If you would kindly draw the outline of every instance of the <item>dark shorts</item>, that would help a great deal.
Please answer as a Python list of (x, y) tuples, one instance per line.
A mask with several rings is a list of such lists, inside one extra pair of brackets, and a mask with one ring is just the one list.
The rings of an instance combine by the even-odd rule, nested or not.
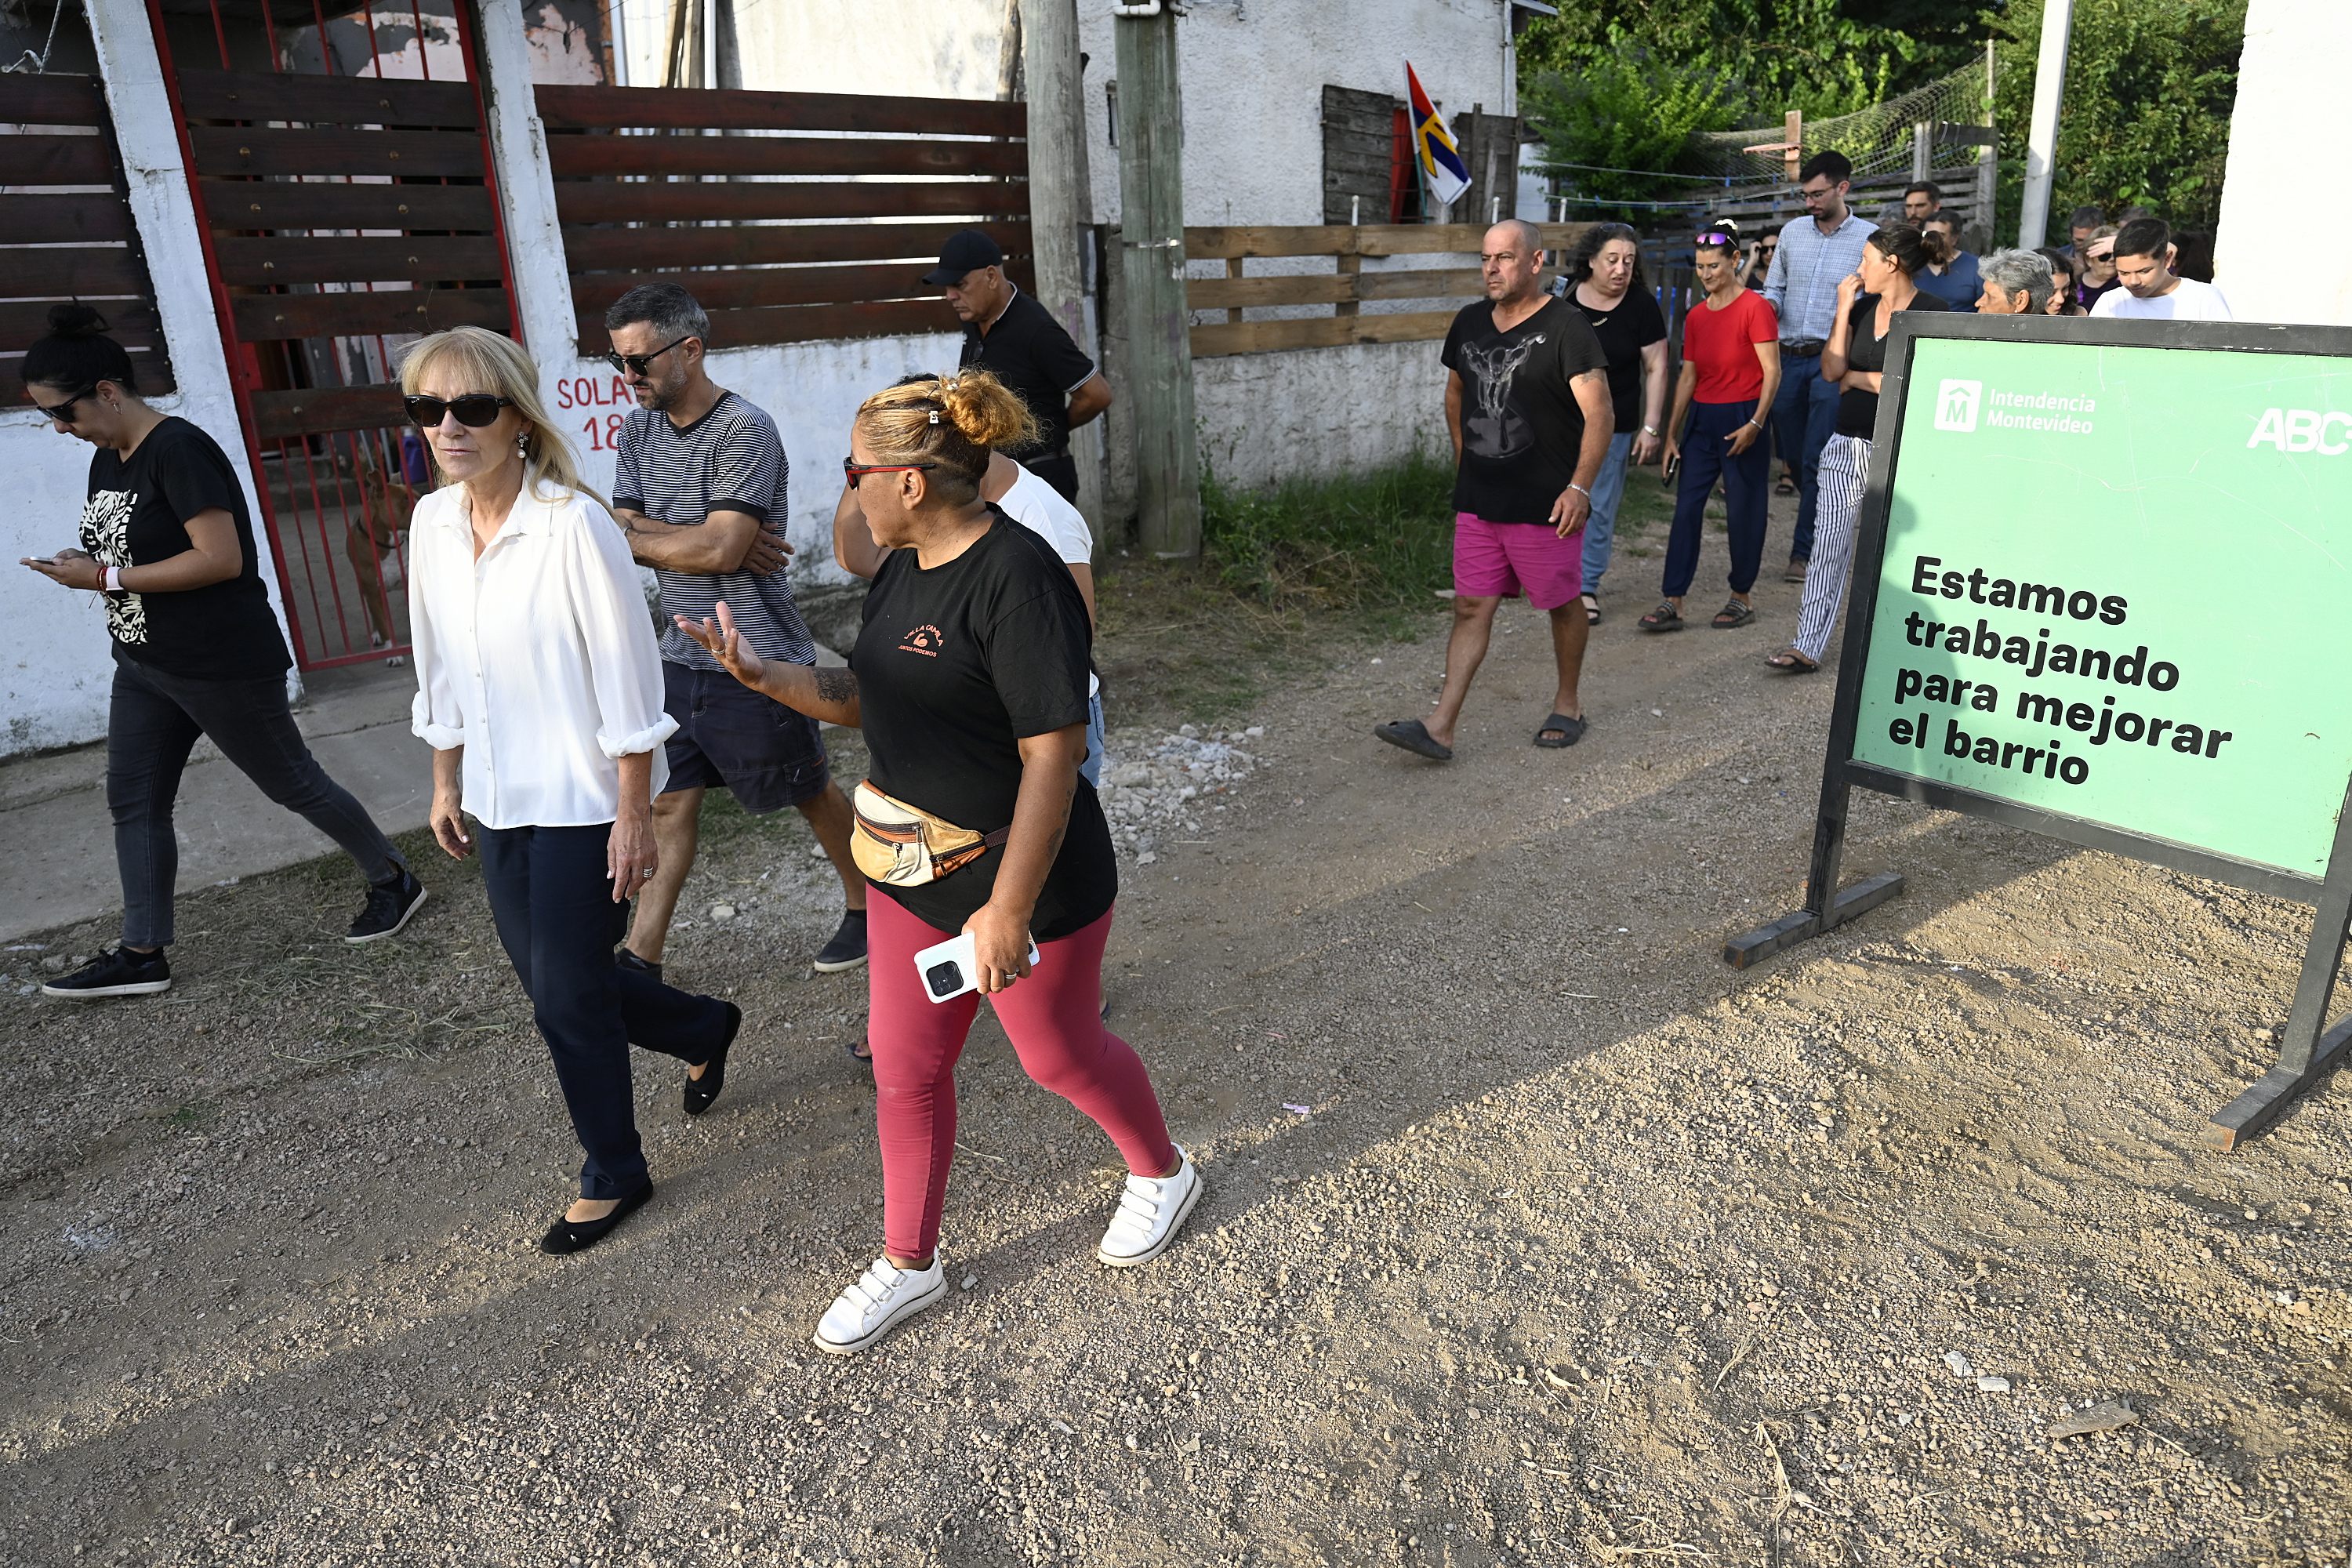
[(1038, 456), (1022, 459), (1023, 465), (1035, 474), (1066, 500), (1076, 505), (1077, 498), (1077, 470), (1074, 457), (1066, 451), (1050, 456)]
[(664, 661), (665, 710), (680, 726), (666, 743), (669, 776), (664, 793), (725, 785), (748, 812), (761, 813), (801, 805), (824, 791), (831, 778), (817, 721), (741, 685), (731, 676)]

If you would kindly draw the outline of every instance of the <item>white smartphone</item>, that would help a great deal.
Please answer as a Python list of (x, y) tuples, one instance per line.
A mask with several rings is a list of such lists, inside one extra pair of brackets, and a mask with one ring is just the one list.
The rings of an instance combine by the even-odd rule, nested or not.
[[(966, 932), (915, 953), (913, 960), (929, 1001), (937, 1005), (978, 988), (975, 940), (970, 932)], [(1032, 941), (1026, 956), (1033, 968), (1040, 960), (1039, 951)]]

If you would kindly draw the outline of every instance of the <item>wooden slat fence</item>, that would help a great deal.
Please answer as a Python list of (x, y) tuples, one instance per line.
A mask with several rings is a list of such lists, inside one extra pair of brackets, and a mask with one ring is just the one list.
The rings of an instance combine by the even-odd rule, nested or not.
[(540, 86), (534, 96), (545, 125), (583, 352), (605, 347), (603, 311), (632, 286), (658, 278), (687, 286), (711, 313), (714, 348), (952, 331), (957, 323), (934, 287), (921, 282), (950, 233), (978, 226), (998, 240), (1015, 281), (1031, 286), (1024, 104), (1016, 102), (766, 91)]
[(47, 312), (58, 302), (79, 300), (100, 310), (130, 354), (142, 391), (170, 391), (173, 382), (146, 266), (138, 242), (101, 88), (88, 76), (0, 74), (0, 360), (13, 382), (16, 361), (48, 330)]
[[(1223, 259), (1228, 276), (1191, 280), (1186, 301), (1192, 310), (1225, 310), (1225, 321), (1192, 325), (1190, 346), (1194, 358), (1368, 342), (1443, 340), (1459, 307), (1484, 293), (1481, 274), (1475, 266), (1363, 272), (1363, 258), (1429, 255), (1476, 256), (1487, 228), (1483, 224), (1269, 227), (1189, 227), (1184, 231), (1187, 260)], [(1247, 258), (1332, 256), (1335, 272), (1251, 277), (1243, 268)], [(1446, 310), (1370, 314), (1360, 311), (1362, 301), (1398, 300), (1450, 300)], [(1327, 305), (1334, 309), (1330, 317), (1251, 321), (1244, 314), (1249, 309)], [(1556, 258), (1588, 225), (1541, 224), (1546, 247)]]

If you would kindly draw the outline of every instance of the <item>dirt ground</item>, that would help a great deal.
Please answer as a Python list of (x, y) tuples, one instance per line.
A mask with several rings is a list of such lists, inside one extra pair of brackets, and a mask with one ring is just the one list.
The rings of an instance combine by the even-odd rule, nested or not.
[[(1771, 676), (1759, 658), (1792, 630), (1797, 590), (1767, 581), (1758, 626), (1645, 638), (1632, 628), (1655, 560), (1625, 559), (1592, 650), (1587, 741), (1562, 753), (1529, 746), (1550, 689), (1541, 616), (1513, 605), (1446, 767), (1381, 747), (1370, 724), (1425, 710), (1441, 661), (1439, 605), (1418, 643), (1331, 647), (1213, 731), (1262, 725), (1246, 778), (1193, 800), (1126, 876), (1108, 992), (1209, 1184), (1185, 1239), (1156, 1268), (1113, 1273), (1091, 1260), (1118, 1180), (1106, 1141), (1022, 1074), (985, 1016), (962, 1068), (963, 1122), (944, 1247), (958, 1292), (871, 1354), (836, 1363), (806, 1343), (816, 1316), (879, 1243), (871, 1089), (841, 1048), (863, 1030), (865, 977), (812, 975), (839, 898), (802, 824), (715, 812), (671, 972), (750, 1015), (719, 1106), (688, 1122), (669, 1062), (640, 1057), (640, 1114), (660, 1194), (606, 1246), (566, 1260), (531, 1247), (563, 1202), (578, 1155), (470, 867), (425, 864), (436, 901), (404, 940), (355, 951), (334, 941), (355, 900), (347, 870), (324, 862), (191, 899), (167, 999), (78, 1007), (24, 995), (44, 956), (91, 951), (111, 930), (84, 926), (6, 955), (0, 1091), (0, 1561), (9, 1564), (2345, 1564), (2347, 1544), (2347, 1094), (2331, 1085), (2236, 1155), (2203, 1149), (2205, 1118), (2262, 1067), (2292, 989), (2306, 910), (1874, 796), (1859, 802), (1847, 875), (1903, 870), (1907, 891), (1842, 932), (1736, 974), (1720, 942), (1797, 906), (1831, 681)], [(2056, 1436), (2072, 1413), (2116, 1400), (2137, 1418), (2118, 1430)]]

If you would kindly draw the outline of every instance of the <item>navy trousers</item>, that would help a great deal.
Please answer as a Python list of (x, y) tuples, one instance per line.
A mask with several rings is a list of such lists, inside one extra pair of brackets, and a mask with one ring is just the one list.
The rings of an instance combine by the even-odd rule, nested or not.
[(1728, 584), (1734, 593), (1747, 594), (1759, 575), (1768, 519), (1770, 465), (1769, 444), (1760, 430), (1743, 454), (1729, 455), (1729, 440), (1756, 413), (1755, 402), (1694, 404), (1681, 444), (1680, 482), (1664, 572), (1663, 596), (1677, 599), (1689, 592), (1699, 562), (1705, 506), (1720, 475), (1726, 490), (1731, 567)]
[(684, 993), (614, 963), (614, 951), (625, 932), (627, 906), (614, 902), (605, 861), (611, 825), (477, 828), (486, 889), (499, 936), (534, 1007), (534, 1019), (547, 1044), (576, 1134), (583, 1150), (580, 1195), (592, 1201), (626, 1196), (648, 1177), (635, 1119), (629, 1046), (633, 1043), (695, 1065), (709, 1060), (724, 1036), (728, 1012), (719, 1000)]
[(1842, 391), (1837, 384), (1824, 380), (1820, 373), (1820, 355), (1801, 356), (1781, 353), (1782, 377), (1768, 422), (1773, 426), (1780, 454), (1795, 468), (1800, 504), (1790, 552), (1793, 559), (1810, 560), (1819, 504), (1819, 472), (1822, 453), (1835, 428)]

